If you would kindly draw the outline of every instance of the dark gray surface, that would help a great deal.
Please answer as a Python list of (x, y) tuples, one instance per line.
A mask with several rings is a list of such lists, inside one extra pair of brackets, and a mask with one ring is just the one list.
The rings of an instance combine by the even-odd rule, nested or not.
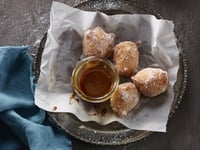
[[(200, 22), (200, 15), (199, 11), (200, 7), (200, 0), (195, 0), (191, 1), (187, 0), (148, 0), (150, 1), (140, 0), (146, 4), (150, 8), (154, 9), (162, 15), (166, 19), (173, 20), (175, 24), (175, 30), (181, 31), (182, 48), (186, 51), (189, 68), (188, 85), (182, 101), (174, 116), (170, 119), (167, 125), (168, 129), (167, 133), (154, 133), (143, 140), (131, 144), (119, 146), (103, 146), (88, 144), (72, 138), (74, 150), (79, 149), (123, 149), (152, 150), (193, 150), (200, 150), (200, 99), (199, 101), (200, 93), (200, 88), (199, 84), (200, 80), (200, 72), (199, 61), (200, 55), (199, 51), (200, 47), (199, 41), (200, 37), (200, 30), (199, 26)], [(49, 13), (52, 0), (45, 0), (41, 1), (37, 0), (33, 1), (29, 0), (0, 0), (0, 45), (30, 45), (33, 53), (37, 48), (40, 40), (48, 28), (49, 22)], [(72, 6), (80, 1), (67, 0), (59, 0)]]

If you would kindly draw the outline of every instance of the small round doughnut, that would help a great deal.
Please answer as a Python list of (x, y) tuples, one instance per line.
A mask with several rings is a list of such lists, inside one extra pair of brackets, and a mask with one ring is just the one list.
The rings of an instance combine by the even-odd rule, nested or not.
[(130, 82), (126, 82), (119, 85), (116, 91), (112, 96), (110, 100), (110, 105), (114, 113), (115, 112), (119, 117), (123, 117), (127, 116), (128, 112), (129, 112), (134, 109), (138, 105), (140, 96), (140, 94), (137, 89), (135, 85), (134, 84)]
[(95, 29), (88, 30), (85, 32), (82, 44), (83, 44), (83, 51), (85, 56), (95, 56), (103, 58), (108, 58), (112, 54), (115, 42), (115, 34), (113, 33), (109, 33), (109, 34), (105, 32), (102, 28), (98, 26), (99, 27), (93, 28)]
[(136, 86), (140, 92), (142, 94), (149, 97), (153, 97), (158, 95), (166, 91), (166, 90), (168, 86), (168, 73), (165, 71), (161, 69), (157, 68), (146, 68), (138, 72), (135, 76), (131, 77), (131, 78)]
[(125, 42), (121, 42), (114, 47), (114, 61), (117, 69), (119, 73), (119, 75), (124, 76), (130, 77), (132, 75), (137, 71), (137, 69), (139, 62), (139, 55), (138, 48), (136, 44), (130, 41), (123, 41)]

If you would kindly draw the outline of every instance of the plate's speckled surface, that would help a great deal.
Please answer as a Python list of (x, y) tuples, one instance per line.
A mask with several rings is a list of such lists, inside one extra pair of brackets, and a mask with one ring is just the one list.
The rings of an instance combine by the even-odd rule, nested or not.
[[(73, 115), (65, 113), (47, 113), (52, 121), (65, 131), (74, 137), (83, 141), (96, 144), (107, 145), (117, 145), (129, 143), (134, 142), (147, 136), (152, 133), (148, 131), (141, 131), (129, 129), (116, 122), (110, 124), (105, 126), (102, 126), (96, 123), (92, 122), (81, 122)], [(148, 14), (152, 14), (159, 18), (163, 18), (154, 10), (149, 8), (141, 3), (137, 1), (133, 1), (121, 0), (117, 1), (113, 0), (99, 0), (91, 1), (86, 0), (86, 1), (81, 2), (74, 6), (82, 10), (99, 11), (109, 14), (109, 15), (123, 13), (131, 13)], [(187, 79), (187, 64), (185, 56), (184, 50), (181, 50), (181, 39), (179, 39), (179, 33), (175, 33), (178, 38), (178, 45), (180, 50), (180, 66), (178, 74), (178, 79), (174, 89), (175, 93), (174, 101), (171, 108), (170, 117), (174, 112), (181, 100), (183, 96), (186, 87)], [(44, 47), (46, 39), (46, 34), (42, 40), (39, 48), (35, 57), (35, 62), (33, 67), (35, 75), (36, 75), (36, 79), (39, 77), (41, 57)]]

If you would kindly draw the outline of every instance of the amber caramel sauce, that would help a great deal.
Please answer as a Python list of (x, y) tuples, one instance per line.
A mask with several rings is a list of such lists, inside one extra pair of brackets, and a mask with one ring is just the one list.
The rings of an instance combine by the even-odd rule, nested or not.
[(108, 93), (111, 89), (112, 85), (112, 76), (104, 69), (101, 67), (97, 66), (86, 70), (82, 75), (80, 79), (80, 87), (84, 94), (91, 97), (99, 97), (103, 96)]

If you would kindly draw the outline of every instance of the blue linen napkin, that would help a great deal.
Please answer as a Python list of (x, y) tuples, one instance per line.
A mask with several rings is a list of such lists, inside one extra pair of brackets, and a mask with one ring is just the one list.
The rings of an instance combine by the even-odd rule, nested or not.
[(13, 46), (9, 46), (7, 47), (0, 47), (0, 150), (12, 150), (19, 149), (44, 150), (63, 150), (61, 149), (70, 150), (71, 148), (71, 142), (69, 137), (52, 125), (45, 116), (45, 112), (40, 109), (34, 105), (34, 90), (35, 86), (33, 81), (32, 68), (32, 60), (28, 53), (28, 47), (26, 46), (21, 47)]

